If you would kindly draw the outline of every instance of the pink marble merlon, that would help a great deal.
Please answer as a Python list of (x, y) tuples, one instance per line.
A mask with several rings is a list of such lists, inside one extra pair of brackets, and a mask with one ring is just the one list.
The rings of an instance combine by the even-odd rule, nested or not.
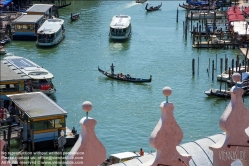
[(5, 158), (3, 152), (3, 148), (5, 144), (5, 141), (4, 140), (0, 140), (0, 165), (3, 166), (11, 166)]
[[(220, 142), (209, 147), (213, 152), (213, 166), (222, 166), (231, 165), (235, 160), (239, 159), (244, 166), (249, 166), (249, 143), (247, 142), (249, 138), (245, 130), (245, 129), (249, 127), (249, 110), (245, 106), (242, 100), (242, 96), (244, 92), (243, 88), (238, 88), (235, 86), (230, 90), (231, 94), (231, 100), (220, 119), (220, 128), (226, 132), (226, 136), (225, 140), (221, 140)], [(240, 75), (234, 73), (233, 79), (237, 82)]]
[(105, 161), (106, 157), (106, 150), (102, 143), (99, 141), (95, 133), (94, 128), (97, 122), (94, 119), (85, 117), (80, 120), (81, 128), (82, 126), (82, 131), (80, 136), (76, 143), (70, 152), (68, 158), (69, 164), (70, 162), (69, 166), (80, 166), (78, 165), (85, 166), (98, 166)]
[[(184, 154), (186, 155), (178, 154), (180, 153), (176, 150), (176, 146), (178, 146), (183, 138), (183, 133), (176, 121), (173, 113), (174, 107), (173, 103), (163, 102), (162, 102), (160, 106), (162, 112), (161, 117), (158, 123), (151, 134), (150, 139), (150, 145), (157, 150), (156, 153), (156, 157), (152, 166), (156, 166), (159, 164), (169, 165), (176, 166), (184, 166), (189, 165), (189, 161), (191, 158), (191, 156)], [(168, 97), (171, 93), (171, 90), (168, 86), (163, 89), (163, 94)]]

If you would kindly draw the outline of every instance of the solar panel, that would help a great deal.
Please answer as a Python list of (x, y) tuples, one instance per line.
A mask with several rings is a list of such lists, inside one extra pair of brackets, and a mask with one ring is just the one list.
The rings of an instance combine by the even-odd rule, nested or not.
[(28, 59), (22, 58), (17, 58), (13, 59), (14, 58), (10, 59), (5, 59), (8, 61), (12, 64), (18, 68), (34, 67), (37, 67), (35, 65), (28, 61), (26, 60)]

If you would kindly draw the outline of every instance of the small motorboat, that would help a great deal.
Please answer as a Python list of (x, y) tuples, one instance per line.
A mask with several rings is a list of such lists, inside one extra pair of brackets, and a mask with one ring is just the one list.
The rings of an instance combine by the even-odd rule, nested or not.
[(76, 14), (71, 13), (71, 19), (72, 21), (77, 20), (80, 18), (80, 13), (76, 13)]
[(136, 3), (143, 3), (147, 1), (148, 0), (136, 0)]
[(152, 77), (151, 74), (149, 79), (137, 78), (132, 77), (128, 74), (125, 75), (121, 73), (115, 74), (114, 73), (114, 69), (112, 67), (114, 67), (112, 64), (111, 68), (112, 69), (112, 73), (110, 73), (101, 69), (98, 66), (98, 71), (105, 75), (106, 76), (113, 79), (122, 81), (131, 82), (141, 83), (144, 82), (150, 82), (152, 81)]
[(214, 96), (222, 98), (230, 98), (230, 95), (231, 97), (230, 91), (226, 90), (216, 89), (211, 88), (210, 90), (203, 92), (208, 96)]
[(148, 11), (154, 11), (160, 9), (162, 5), (162, 1), (161, 4), (157, 6), (152, 6), (148, 7), (149, 5), (147, 2), (145, 9)]

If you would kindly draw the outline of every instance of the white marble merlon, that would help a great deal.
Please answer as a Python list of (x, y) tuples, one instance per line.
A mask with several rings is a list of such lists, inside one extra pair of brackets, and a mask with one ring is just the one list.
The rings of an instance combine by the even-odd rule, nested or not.
[[(176, 147), (177, 151), (181, 154), (188, 154), (192, 156), (192, 157), (189, 162), (189, 166), (213, 166), (213, 154), (211, 150), (210, 151), (209, 146), (214, 144), (221, 140), (225, 140), (225, 133), (220, 133), (215, 135), (203, 138), (195, 141), (182, 144)], [(112, 166), (151, 166), (153, 162), (155, 159), (155, 153), (151, 153), (153, 154), (147, 154), (144, 156), (137, 159), (130, 160), (126, 162), (117, 164), (113, 164)], [(235, 163), (233, 163), (233, 166), (242, 166), (239, 161)], [(137, 160), (139, 159), (140, 161)]]

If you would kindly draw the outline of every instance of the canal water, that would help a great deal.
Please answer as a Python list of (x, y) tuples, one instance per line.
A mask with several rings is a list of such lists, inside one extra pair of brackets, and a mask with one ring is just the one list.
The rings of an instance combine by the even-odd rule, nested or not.
[[(88, 115), (98, 121), (95, 130), (97, 136), (106, 148), (108, 154), (129, 151), (138, 151), (141, 147), (147, 152), (155, 151), (149, 144), (149, 138), (162, 113), (158, 105), (167, 99), (162, 93), (162, 89), (166, 86), (170, 86), (173, 92), (169, 98), (169, 102), (173, 102), (175, 106), (174, 113), (176, 120), (182, 129), (184, 134), (183, 143), (196, 140), (222, 132), (219, 126), (219, 120), (229, 101), (224, 99), (207, 97), (203, 92), (211, 88), (219, 88), (220, 84), (216, 81), (216, 75), (221, 73), (218, 64), (215, 73), (215, 80), (212, 81), (211, 73), (207, 72), (209, 61), (214, 60), (216, 65), (216, 54), (218, 59), (227, 57), (230, 65), (232, 60), (238, 55), (241, 59), (245, 59), (238, 49), (198, 49), (192, 48), (192, 41), (189, 33), (186, 41), (183, 32), (183, 24), (186, 10), (179, 8), (179, 19), (177, 24), (176, 19), (178, 4), (185, 1), (163, 1), (161, 9), (153, 12), (146, 12), (144, 4), (137, 4), (133, 1), (101, 1), (97, 0), (85, 1), (78, 1), (74, 0), (70, 6), (59, 9), (60, 18), (65, 19), (66, 38), (58, 45), (51, 48), (42, 48), (36, 47), (35, 42), (21, 41), (13, 41), (5, 47), (7, 51), (29, 59), (49, 70), (54, 76), (53, 81), (57, 90), (51, 97), (54, 101), (68, 112), (67, 123), (68, 128), (75, 127), (79, 133), (81, 129), (79, 123), (80, 119), (85, 116), (81, 106), (84, 101), (91, 101), (94, 107)], [(111, 41), (108, 37), (110, 22), (113, 16), (120, 14), (131, 15), (132, 35), (130, 39), (125, 41)], [(152, 83), (137, 84), (124, 82), (108, 79), (97, 71), (98, 66), (108, 71), (112, 62), (115, 66), (115, 72), (129, 73), (133, 77), (148, 78), (152, 74)], [(81, 13), (79, 20), (71, 22), (70, 17), (70, 12)], [(195, 75), (192, 77), (192, 58), (196, 63)], [(153, 5), (158, 5), (162, 1), (149, 1)], [(248, 96), (244, 101), (249, 109)]]

